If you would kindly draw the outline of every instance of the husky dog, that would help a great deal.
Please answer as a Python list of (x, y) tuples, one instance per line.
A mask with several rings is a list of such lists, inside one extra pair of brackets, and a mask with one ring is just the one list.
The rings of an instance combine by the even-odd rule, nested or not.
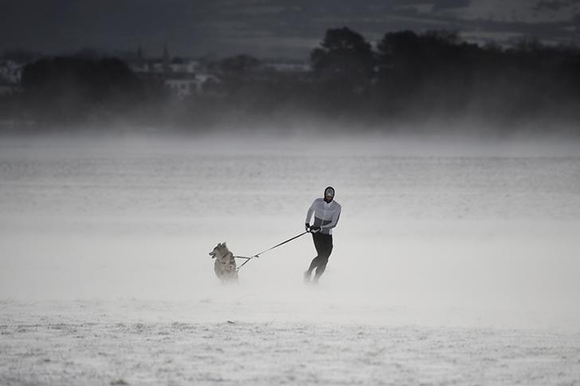
[(216, 275), (223, 283), (230, 282), (237, 282), (238, 278), (235, 259), (233, 255), (229, 250), (225, 242), (217, 245), (209, 255), (215, 259), (214, 268)]

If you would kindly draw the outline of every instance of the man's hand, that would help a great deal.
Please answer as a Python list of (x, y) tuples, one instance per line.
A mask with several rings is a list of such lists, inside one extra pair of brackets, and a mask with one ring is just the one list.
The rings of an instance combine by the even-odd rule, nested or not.
[(305, 223), (305, 228), (306, 232), (310, 232), (310, 225), (309, 223)]
[(316, 226), (312, 226), (311, 228), (310, 226), (310, 232), (313, 233), (317, 233), (321, 231), (321, 228)]

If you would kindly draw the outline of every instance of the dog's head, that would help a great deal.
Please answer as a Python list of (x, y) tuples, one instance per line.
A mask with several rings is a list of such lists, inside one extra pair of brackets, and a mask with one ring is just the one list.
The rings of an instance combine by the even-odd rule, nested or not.
[(225, 242), (221, 243), (220, 243), (208, 254), (213, 258), (214, 258), (226, 255), (229, 251), (229, 249), (227, 247)]

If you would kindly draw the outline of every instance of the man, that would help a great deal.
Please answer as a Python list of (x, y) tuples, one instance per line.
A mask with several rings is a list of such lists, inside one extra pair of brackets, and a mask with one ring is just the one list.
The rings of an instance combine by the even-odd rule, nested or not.
[[(324, 272), (333, 248), (332, 237), (332, 229), (336, 226), (340, 216), (341, 210), (341, 205), (334, 200), (335, 192), (334, 188), (329, 186), (324, 190), (324, 198), (316, 198), (308, 210), (306, 216), (305, 227), (307, 231), (312, 233), (314, 244), (318, 255), (313, 259), (308, 270), (304, 274), (304, 281), (310, 282), (312, 272), (315, 268), (316, 270), (313, 282), (317, 283), (320, 277)], [(314, 223), (310, 225), (311, 216), (314, 212)]]

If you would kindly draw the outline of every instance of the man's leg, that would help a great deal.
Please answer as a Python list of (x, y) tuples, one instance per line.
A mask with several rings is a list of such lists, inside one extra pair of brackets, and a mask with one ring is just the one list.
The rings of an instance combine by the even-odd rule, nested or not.
[(312, 233), (315, 248), (317, 252), (317, 256), (312, 260), (310, 265), (308, 269), (304, 274), (304, 280), (309, 281), (313, 270), (318, 267), (321, 261), (321, 256), (323, 256), (325, 251), (324, 249), (323, 242), (320, 237), (322, 235), (319, 233)]
[(331, 235), (320, 234), (319, 246), (320, 250), (318, 256), (317, 255), (318, 262), (315, 274), (314, 280), (316, 283), (325, 271), (328, 261), (333, 248), (332, 239)]

